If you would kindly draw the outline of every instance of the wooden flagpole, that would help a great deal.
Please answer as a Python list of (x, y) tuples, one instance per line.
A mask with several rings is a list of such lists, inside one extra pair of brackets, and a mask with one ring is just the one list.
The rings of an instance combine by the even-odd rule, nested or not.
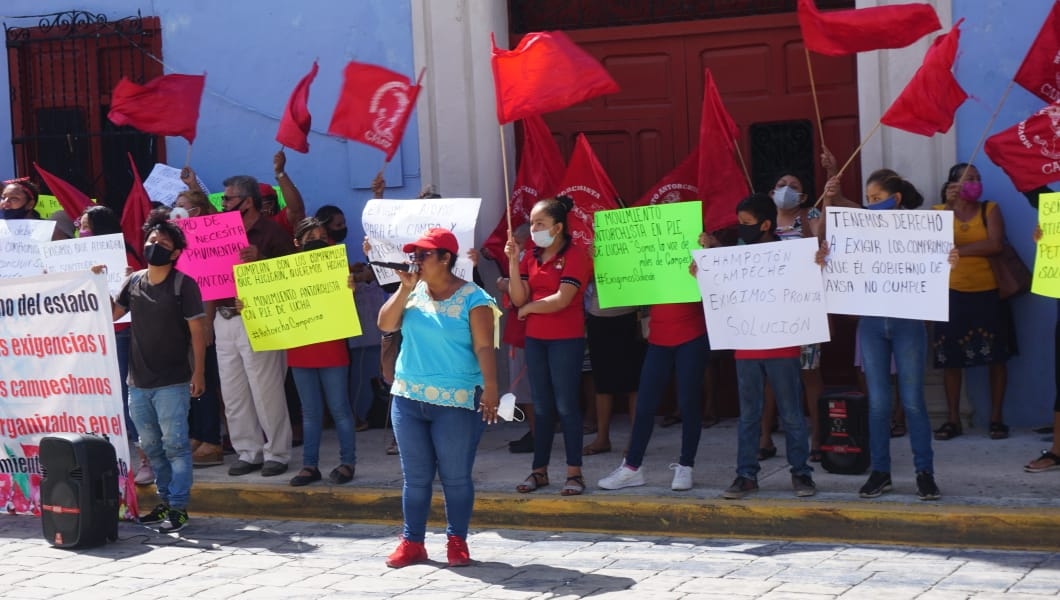
[(822, 121), (818, 98), (816, 90), (815, 82), (810, 54), (808, 48), (804, 47), (804, 54), (805, 54), (812, 96), (816, 117), (820, 141), (822, 148), (827, 147), (825, 141)]
[(964, 180), (978, 152), (983, 146), (988, 135), (1000, 111), (1015, 83), (1014, 80), (1009, 83), (983, 132), (974, 149), (961, 176), (960, 181)]
[(506, 146), (506, 142), (503, 123), (498, 125), (500, 140), (500, 144), (502, 163), (502, 167), (504, 182), (504, 189), (506, 209), (506, 216), (509, 236), (512, 236), (511, 208), (510, 202), (511, 198), (510, 176), (508, 167)]

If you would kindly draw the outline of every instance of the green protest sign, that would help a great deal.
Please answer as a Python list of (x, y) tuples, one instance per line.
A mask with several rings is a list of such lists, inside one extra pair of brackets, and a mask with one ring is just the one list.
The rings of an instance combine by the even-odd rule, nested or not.
[[(207, 196), (210, 202), (218, 211), (223, 212), (222, 198), (225, 192), (221, 192), (212, 193)], [(286, 205), (282, 192), (278, 186), (272, 186), (277, 195), (278, 210), (283, 209)]]
[(690, 275), (688, 268), (691, 261), (691, 250), (698, 248), (698, 237), (702, 230), (702, 207), (700, 201), (638, 207), (596, 212), (594, 219), (594, 261), (595, 279), (601, 308), (700, 301), (701, 297), (695, 278)]

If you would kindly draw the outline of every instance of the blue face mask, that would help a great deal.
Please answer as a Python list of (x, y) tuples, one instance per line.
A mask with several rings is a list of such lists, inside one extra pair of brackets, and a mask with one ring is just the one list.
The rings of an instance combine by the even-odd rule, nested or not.
[(897, 207), (898, 203), (895, 196), (892, 196), (884, 200), (876, 203), (866, 205), (865, 208), (872, 210), (887, 210), (892, 209)]

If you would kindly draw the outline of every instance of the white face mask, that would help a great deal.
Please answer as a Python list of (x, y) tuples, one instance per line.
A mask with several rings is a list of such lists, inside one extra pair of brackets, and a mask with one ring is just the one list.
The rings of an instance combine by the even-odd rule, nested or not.
[(535, 245), (541, 248), (546, 248), (552, 245), (556, 237), (549, 233), (548, 229), (537, 231), (531, 231), (531, 238)]
[(773, 200), (779, 210), (788, 210), (797, 207), (800, 201), (800, 194), (795, 190), (789, 186), (777, 187), (773, 192)]
[[(522, 410), (516, 406), (516, 396), (511, 393), (507, 393), (499, 398), (498, 414), (504, 421), (513, 421), (522, 422), (525, 417)], [(515, 415), (515, 411), (519, 411), (520, 415), (517, 419)]]

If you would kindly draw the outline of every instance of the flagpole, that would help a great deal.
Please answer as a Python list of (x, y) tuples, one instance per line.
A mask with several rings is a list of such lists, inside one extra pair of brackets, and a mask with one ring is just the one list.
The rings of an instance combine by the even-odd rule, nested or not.
[[(848, 159), (837, 172), (836, 177), (840, 177), (845, 170), (877, 131), (882, 126), (882, 120), (877, 122)], [(821, 195), (814, 206), (816, 207), (820, 205), (824, 198), (824, 194), (823, 191)]]
[(192, 145), (190, 142), (186, 153), (185, 166), (186, 167), (190, 167), (190, 160), (192, 149)]
[(511, 209), (510, 202), (511, 190), (509, 180), (509, 175), (506, 148), (506, 144), (503, 124), (498, 125), (499, 130), (504, 183), (505, 200), (506, 208), (506, 216), (509, 236), (512, 236)]
[(738, 141), (733, 140), (734, 145), (737, 156), (744, 174), (747, 180), (750, 192), (754, 192), (752, 181), (746, 164), (741, 151), (739, 147)]
[(823, 126), (816, 89), (809, 50), (804, 45), (804, 54), (805, 54), (809, 78), (819, 133), (820, 142), (823, 149), (826, 147), (823, 129)]
[(971, 167), (975, 157), (984, 144), (987, 137), (1000, 111), (1015, 83), (1014, 78), (1009, 84), (1003, 94), (989, 121), (971, 155), (959, 181), (963, 181), (968, 171)]

